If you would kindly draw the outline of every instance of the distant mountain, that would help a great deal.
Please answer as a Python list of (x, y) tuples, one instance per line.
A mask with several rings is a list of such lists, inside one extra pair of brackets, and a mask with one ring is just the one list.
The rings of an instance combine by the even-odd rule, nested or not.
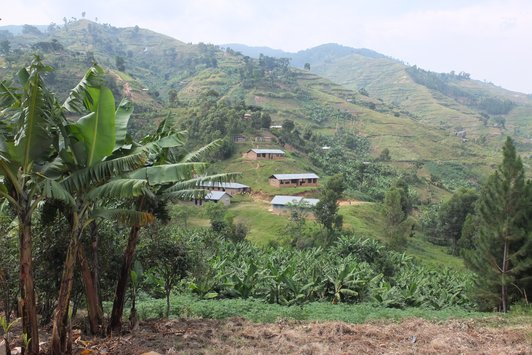
[[(14, 35), (18, 35), (22, 34), (23, 29), (25, 25), (3, 25), (5, 26), (0, 26), (0, 31), (8, 31), (12, 34)], [(37, 28), (38, 30), (42, 32), (46, 32), (48, 25), (32, 25), (32, 26)]]
[(244, 45), (244, 44), (231, 43), (227, 44), (219, 45), (223, 48), (229, 48), (236, 51), (241, 53), (244, 55), (254, 58), (259, 58), (260, 54), (262, 54), (273, 57), (280, 58), (286, 58), (290, 57), (294, 54), (292, 53), (277, 49), (273, 49), (269, 47), (260, 46), (258, 47)]
[(223, 44), (221, 47), (230, 48), (253, 58), (259, 58), (260, 54), (280, 58), (290, 58), (292, 66), (303, 68), (306, 62), (312, 65), (318, 65), (331, 60), (335, 60), (339, 58), (353, 54), (356, 54), (370, 58), (386, 58), (386, 56), (372, 50), (364, 48), (357, 49), (334, 43), (325, 44), (308, 49), (295, 52), (287, 52), (282, 50), (265, 47), (256, 47), (243, 44), (234, 44)]
[[(471, 80), (463, 76), (439, 76), (406, 66), (400, 62), (368, 49), (356, 49), (334, 44), (327, 44), (293, 54), (273, 50), (262, 54), (281, 53), (284, 58), (292, 56), (292, 64), (299, 66), (310, 63), (311, 71), (286, 67), (287, 62), (268, 59), (261, 62), (249, 58), (245, 46), (226, 45), (234, 51), (225, 51), (214, 45), (200, 44), (194, 45), (145, 29), (136, 27), (118, 28), (81, 19), (43, 34), (23, 34), (10, 38), (10, 54), (0, 54), (0, 78), (11, 78), (17, 69), (28, 63), (36, 51), (57, 70), (49, 75), (47, 80), (61, 99), (75, 85), (92, 62), (96, 61), (108, 69), (110, 84), (116, 97), (129, 96), (135, 105), (134, 127), (139, 131), (148, 132), (169, 110), (184, 120), (190, 115), (189, 107), (200, 109), (209, 103), (240, 105), (259, 108), (271, 116), (272, 124), (280, 124), (287, 119), (294, 121), (300, 132), (309, 132), (329, 136), (342, 131), (368, 139), (371, 145), (371, 156), (376, 157), (384, 148), (388, 148), (398, 169), (407, 169), (414, 161), (426, 164), (426, 175), (454, 170), (461, 163), (478, 175), (484, 174), (495, 161), (503, 134), (519, 135), (520, 152), (531, 152), (525, 138), (530, 130), (528, 98)], [(483, 116), (481, 109), (470, 104), (479, 97), (487, 100), (474, 103), (497, 106), (501, 102), (508, 113)], [(224, 116), (216, 120), (217, 127), (209, 126), (209, 138), (219, 139), (228, 118)], [(466, 129), (466, 136), (454, 134)], [(500, 117), (506, 119), (506, 126), (501, 125)], [(513, 103), (504, 106), (505, 99)], [(473, 101), (464, 101), (469, 96)]]
[(293, 53), (274, 50), (265, 47), (252, 47), (244, 45), (235, 45), (243, 54), (256, 57), (261, 53), (265, 55), (290, 58), (293, 66), (303, 68), (306, 62), (310, 65), (310, 71), (354, 91), (360, 91), (369, 96), (383, 100), (398, 109), (412, 113), (418, 121), (446, 130), (450, 133), (465, 132), (467, 139), (473, 139), (485, 142), (496, 141), (501, 142), (505, 135), (516, 136), (521, 152), (532, 152), (532, 96), (503, 89), (492, 84), (471, 79), (467, 73), (437, 73), (424, 70), (415, 66), (409, 66), (400, 61), (369, 49), (358, 49), (331, 43)]

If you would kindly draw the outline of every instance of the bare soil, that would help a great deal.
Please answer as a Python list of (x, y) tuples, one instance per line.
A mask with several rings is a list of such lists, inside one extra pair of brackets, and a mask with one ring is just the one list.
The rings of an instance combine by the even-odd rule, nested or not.
[(284, 321), (268, 324), (257, 324), (238, 318), (226, 320), (195, 319), (179, 320), (162, 320), (142, 322), (138, 331), (113, 337), (89, 339), (78, 337), (74, 345), (74, 353), (79, 354), (234, 354), (431, 354), (532, 354), (532, 324), (506, 325), (491, 321), (457, 320), (436, 323), (419, 319), (409, 319), (398, 323), (387, 321), (382, 321), (363, 324), (350, 324), (339, 322), (316, 322)]

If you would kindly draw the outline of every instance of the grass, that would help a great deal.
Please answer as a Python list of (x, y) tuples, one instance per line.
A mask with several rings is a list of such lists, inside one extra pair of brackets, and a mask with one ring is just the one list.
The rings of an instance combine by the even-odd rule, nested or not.
[[(431, 321), (443, 321), (451, 319), (478, 319), (487, 324), (499, 325), (505, 323), (532, 324), (532, 315), (530, 310), (524, 313), (495, 314), (470, 311), (459, 308), (450, 308), (439, 310), (435, 310), (420, 308), (410, 308), (400, 309), (379, 307), (368, 303), (356, 304), (333, 304), (322, 302), (315, 302), (299, 306), (285, 306), (265, 303), (259, 300), (245, 299), (201, 300), (191, 294), (173, 294), (171, 298), (170, 317), (224, 319), (234, 317), (241, 317), (254, 322), (269, 323), (287, 319), (313, 321), (340, 321), (357, 324), (370, 321), (383, 320), (396, 322), (413, 317), (425, 319)], [(137, 301), (137, 310), (141, 319), (159, 318), (163, 317), (166, 304), (164, 299), (157, 299), (146, 298)]]

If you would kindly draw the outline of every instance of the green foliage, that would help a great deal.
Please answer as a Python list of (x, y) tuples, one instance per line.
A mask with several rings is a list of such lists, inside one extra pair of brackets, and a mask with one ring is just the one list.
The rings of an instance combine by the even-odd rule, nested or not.
[(170, 294), (180, 279), (184, 277), (191, 266), (186, 248), (180, 240), (176, 238), (175, 227), (168, 225), (162, 225), (156, 224), (148, 228), (144, 229), (142, 240), (139, 250), (138, 257), (146, 271), (146, 277), (150, 278), (151, 283), (158, 287), (162, 288), (167, 300), (166, 316), (169, 317), (170, 303)]
[[(236, 244), (225, 241), (222, 237), (198, 231), (194, 233), (179, 233), (188, 240), (187, 244), (196, 246), (191, 259), (194, 266), (189, 277), (190, 290), (202, 297), (233, 298), (253, 298), (284, 305), (303, 304), (315, 301), (358, 303), (369, 302), (390, 307), (420, 306), (437, 309), (453, 306), (473, 307), (473, 303), (467, 297), (466, 293), (471, 281), (469, 276), (450, 270), (441, 272), (417, 264), (409, 257), (389, 250), (374, 240), (361, 239), (351, 236), (342, 236), (332, 243), (330, 249), (312, 248), (301, 250), (274, 248), (260, 249), (246, 242)], [(386, 302), (382, 300), (393, 298), (394, 302)], [(441, 294), (441, 289), (447, 289), (448, 293)]]
[(338, 214), (338, 200), (342, 197), (345, 187), (344, 179), (342, 175), (335, 175), (328, 180), (325, 186), (320, 190), (319, 201), (314, 208), (314, 213), (318, 222), (323, 225), (327, 231), (328, 236), (325, 245), (329, 244), (335, 233), (340, 231), (342, 229), (343, 217)]
[(531, 290), (530, 277), (531, 273), (532, 237), (530, 220), (532, 215), (532, 210), (530, 204), (532, 200), (530, 181), (525, 183), (523, 166), (520, 158), (516, 153), (512, 139), (508, 137), (503, 149), (503, 160), (496, 172), (489, 178), (480, 195), (477, 208), (478, 214), (478, 232), (473, 239), (473, 249), (465, 253), (466, 265), (478, 275), (475, 282), (476, 287), (475, 292), (483, 307), (490, 308), (495, 307), (503, 312), (507, 311), (510, 304), (525, 297)]

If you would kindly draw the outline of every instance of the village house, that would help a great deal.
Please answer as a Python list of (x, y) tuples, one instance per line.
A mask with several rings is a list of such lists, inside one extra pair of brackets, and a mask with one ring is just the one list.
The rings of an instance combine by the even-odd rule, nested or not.
[(232, 182), (204, 182), (197, 185), (200, 187), (207, 190), (216, 191), (221, 191), (225, 192), (231, 196), (237, 194), (250, 193), (252, 189), (248, 186), (243, 184)]
[(236, 135), (234, 136), (233, 137), (233, 142), (236, 143), (245, 143), (247, 139), (246, 138), (245, 136), (241, 135)]
[(304, 198), (299, 196), (276, 195), (271, 201), (272, 211), (279, 214), (286, 213), (290, 213), (290, 208), (296, 206), (304, 208), (311, 208), (315, 206), (319, 201), (319, 199), (308, 198)]
[(248, 159), (255, 160), (275, 160), (284, 158), (285, 154), (285, 152), (281, 150), (277, 149), (261, 149), (255, 148), (257, 149), (250, 149), (248, 152), (244, 153), (244, 157)]
[(270, 136), (257, 136), (254, 138), (255, 142), (266, 143), (272, 143), (274, 141), (274, 137)]
[(194, 199), (194, 205), (198, 206), (202, 206), (205, 202), (207, 202), (211, 201), (217, 203), (221, 203), (225, 205), (225, 206), (229, 206), (230, 204), (230, 200), (231, 196), (227, 193), (223, 191), (211, 191), (202, 199)]
[(269, 177), (269, 184), (276, 187), (291, 187), (314, 186), (318, 186), (319, 176), (313, 173), (305, 173), (301, 174), (274, 174)]

